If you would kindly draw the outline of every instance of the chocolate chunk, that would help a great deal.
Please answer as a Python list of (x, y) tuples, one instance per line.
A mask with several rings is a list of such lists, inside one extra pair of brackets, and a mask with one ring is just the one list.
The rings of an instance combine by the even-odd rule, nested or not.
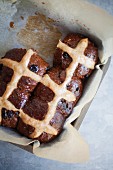
[(3, 65), (4, 64), (0, 64), (0, 73), (1, 73)]
[(38, 66), (34, 65), (31, 65), (29, 68), (31, 71), (36, 73), (36, 71), (37, 73), (39, 69)]
[(42, 76), (46, 73), (46, 69), (48, 68), (49, 64), (46, 62), (40, 57), (39, 57), (36, 53), (32, 55), (29, 63), (28, 66), (29, 69), (39, 75)]
[(5, 126), (11, 128), (16, 128), (18, 122), (19, 116), (19, 112), (17, 111), (8, 110), (4, 108), (2, 108), (2, 123), (1, 121), (2, 126)]
[(64, 99), (61, 99), (58, 103), (56, 110), (56, 112), (60, 113), (61, 114), (66, 118), (71, 114), (74, 106), (74, 102), (69, 102)]
[(67, 90), (68, 90), (75, 94), (76, 98), (76, 103), (78, 101), (82, 94), (83, 90), (83, 84), (82, 80), (75, 76), (73, 76), (71, 81), (69, 81), (71, 82), (67, 84)]
[(2, 117), (3, 119), (7, 119), (8, 115), (7, 116), (7, 111), (4, 107), (2, 110)]
[(66, 59), (68, 59), (70, 57), (68, 53), (64, 52), (63, 54), (63, 58)]
[(69, 55), (69, 53), (68, 55), (65, 51), (64, 53), (60, 48), (57, 48), (54, 55), (53, 64), (54, 67), (61, 67), (61, 69), (65, 70), (68, 66), (69, 68), (69, 66), (72, 61), (72, 59)]

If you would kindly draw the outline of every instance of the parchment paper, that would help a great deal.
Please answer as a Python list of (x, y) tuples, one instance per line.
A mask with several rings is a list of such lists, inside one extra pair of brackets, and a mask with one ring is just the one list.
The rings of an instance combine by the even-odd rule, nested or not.
[[(108, 14), (104, 11), (92, 5), (81, 0), (69, 0), (71, 1), (63, 0), (59, 1), (43, 0), (43, 3), (41, 0), (23, 1), (19, 0), (12, 4), (10, 1), (0, 1), (0, 52), (1, 58), (6, 51), (12, 48), (17, 47), (22, 47), (29, 48), (32, 44), (32, 48), (38, 51), (43, 58), (51, 64), (54, 51), (58, 40), (70, 32), (78, 32), (84, 34), (94, 41), (97, 45), (99, 49), (99, 56), (101, 63), (99, 64), (105, 65), (109, 58), (113, 53), (113, 17)], [(14, 131), (6, 128), (0, 127), (0, 140), (11, 142), (17, 144), (24, 145), (28, 145), (33, 142), (33, 151), (35, 155), (45, 158), (66, 162), (81, 162), (86, 161), (89, 157), (89, 149), (87, 144), (74, 127), (70, 123), (77, 118), (80, 114), (85, 105), (91, 101), (95, 95), (97, 91), (103, 75), (103, 72), (98, 65), (95, 71), (89, 79), (85, 87), (83, 95), (79, 102), (75, 108), (72, 114), (67, 120), (64, 127), (62, 134), (50, 143), (45, 145), (40, 145), (39, 141), (33, 141), (24, 137), (20, 135)], [(41, 15), (43, 23), (47, 25), (45, 29), (45, 25), (41, 25), (37, 22), (39, 15)], [(44, 31), (43, 40), (40, 39), (40, 43), (36, 43), (42, 33), (42, 27)], [(47, 51), (47, 55), (41, 53), (42, 48)], [(14, 22), (14, 26), (12, 29), (10, 26), (10, 21)], [(45, 16), (51, 18), (49, 22), (42, 14), (47, 15)], [(48, 34), (50, 36), (45, 38)], [(54, 43), (49, 43), (52, 41)], [(33, 44), (30, 42), (34, 42)], [(38, 37), (38, 39), (35, 38)]]

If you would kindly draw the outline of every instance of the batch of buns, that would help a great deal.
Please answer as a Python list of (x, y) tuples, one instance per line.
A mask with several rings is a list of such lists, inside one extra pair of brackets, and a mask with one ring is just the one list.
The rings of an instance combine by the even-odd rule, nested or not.
[(53, 59), (53, 65), (52, 67), (39, 56), (35, 50), (31, 49), (28, 50), (24, 49), (13, 49), (7, 52), (4, 57), (0, 59), (0, 124), (6, 127), (13, 128), (28, 138), (37, 139), (42, 143), (48, 142), (52, 140), (61, 133), (62, 130), (67, 117), (72, 113), (74, 108), (82, 95), (83, 90), (88, 78), (93, 71), (98, 61), (98, 50), (94, 43), (84, 36), (79, 34), (71, 33), (66, 36), (63, 41), (59, 41)]

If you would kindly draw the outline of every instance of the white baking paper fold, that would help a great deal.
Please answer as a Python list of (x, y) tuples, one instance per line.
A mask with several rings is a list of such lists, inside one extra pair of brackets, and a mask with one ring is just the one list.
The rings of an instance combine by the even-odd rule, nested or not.
[(68, 124), (67, 126), (62, 133), (58, 139), (52, 142), (45, 145), (41, 145), (41, 146), (37, 148), (37, 143), (34, 143), (34, 147), (33, 150), (34, 154), (39, 155), (37, 156), (45, 158), (50, 159), (57, 160), (68, 163), (74, 163), (76, 157), (76, 162), (80, 162), (87, 161), (87, 160), (89, 157), (89, 148), (85, 141), (84, 140), (78, 132), (72, 125)]

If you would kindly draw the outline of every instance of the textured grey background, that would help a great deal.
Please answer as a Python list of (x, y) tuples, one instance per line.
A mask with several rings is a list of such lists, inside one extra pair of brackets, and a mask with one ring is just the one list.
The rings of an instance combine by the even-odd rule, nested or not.
[[(94, 100), (80, 129), (80, 132), (88, 142), (90, 147), (91, 154), (90, 161), (84, 164), (67, 164), (61, 163), (54, 161), (47, 160), (39, 158), (17, 147), (10, 144), (4, 142), (0, 142), (0, 170), (32, 170), (47, 170), (45, 169), (54, 170), (85, 170), (83, 169), (92, 170), (113, 170), (113, 112), (113, 106), (112, 102), (113, 90), (112, 91), (113, 84), (112, 86), (113, 78), (112, 72), (113, 64), (113, 58), (109, 69)], [(113, 15), (113, 0), (87, 0), (105, 9), (111, 14)]]

